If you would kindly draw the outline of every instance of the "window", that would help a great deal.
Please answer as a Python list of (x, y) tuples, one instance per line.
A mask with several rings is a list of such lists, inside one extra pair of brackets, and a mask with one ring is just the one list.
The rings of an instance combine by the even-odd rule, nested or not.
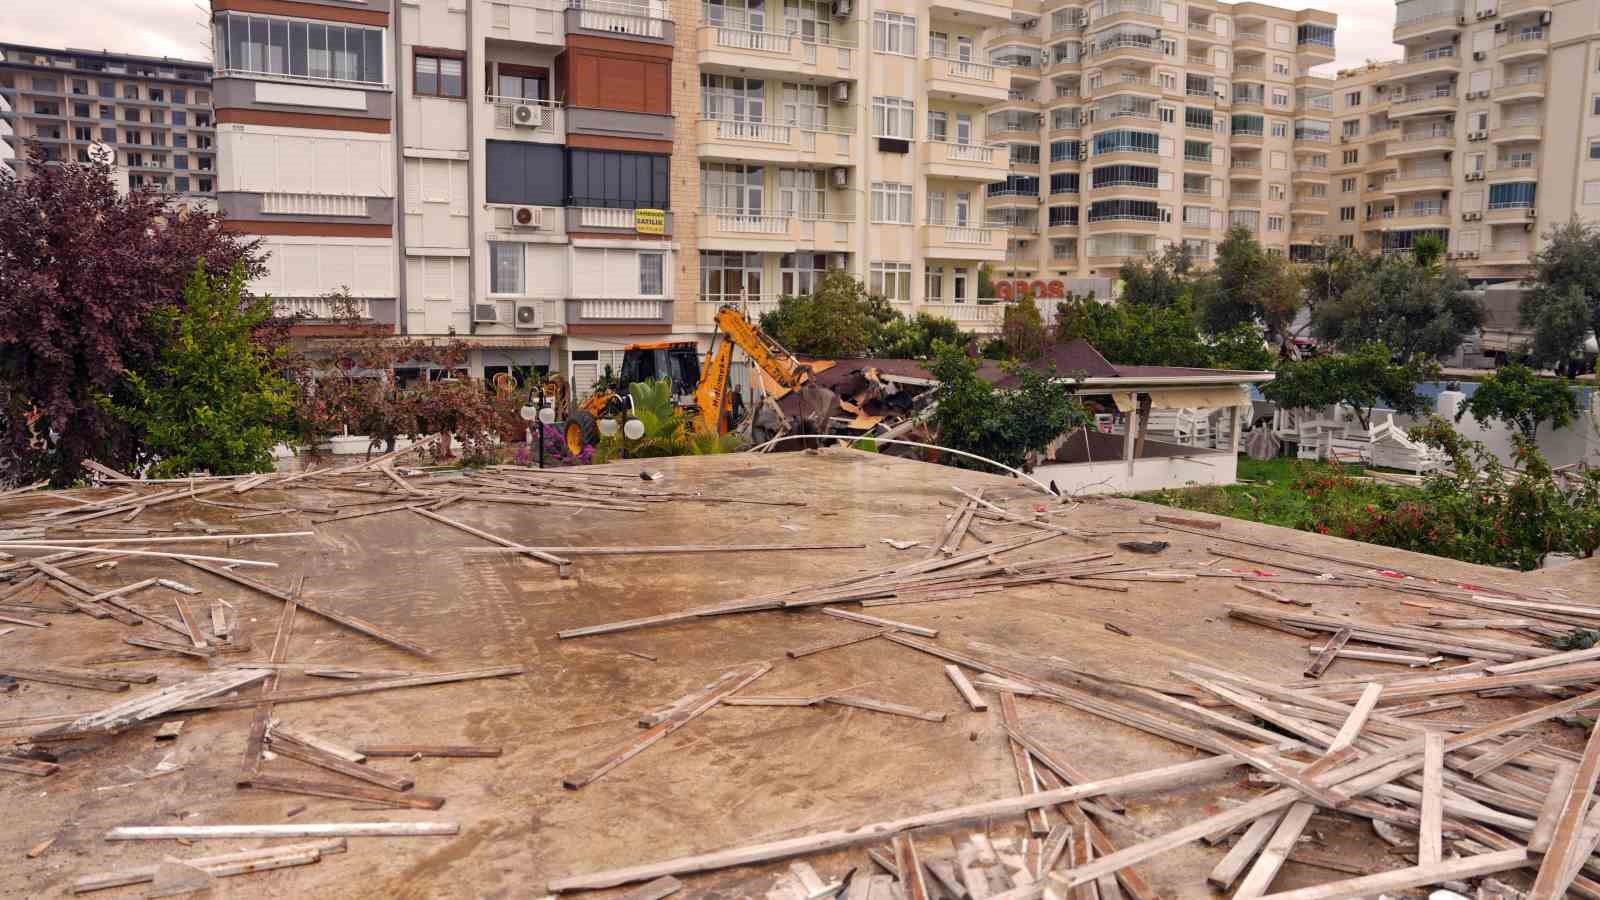
[(1088, 218), (1089, 223), (1112, 220), (1124, 220), (1157, 222), (1163, 220), (1162, 210), (1155, 201), (1131, 200), (1106, 200), (1093, 202), (1089, 207)]
[(1077, 140), (1063, 140), (1050, 142), (1050, 162), (1075, 161), (1082, 157), (1082, 142)]
[(916, 17), (881, 11), (875, 13), (873, 27), (874, 49), (881, 52), (912, 56), (916, 53)]
[(759, 215), (764, 214), (764, 167), (758, 166), (706, 162), (701, 165), (702, 208), (711, 211)]
[(1536, 182), (1514, 182), (1490, 185), (1488, 209), (1519, 208), (1533, 208), (1536, 192)]
[(1077, 194), (1080, 189), (1080, 175), (1076, 173), (1051, 173), (1050, 178), (1050, 191), (1051, 195), (1068, 193)]
[(178, 193), (186, 193), (190, 191), (190, 178), (187, 176), (177, 176), (175, 180), (175, 188)]
[[(707, 118), (732, 121), (765, 122), (765, 80), (706, 73), (701, 74), (701, 85), (703, 113)], [(826, 113), (824, 109), (822, 121), (826, 121)]]
[(1165, 91), (1177, 91), (1177, 79), (1175, 74), (1170, 72), (1163, 71), (1159, 73), (1159, 85)]
[(1356, 191), (1357, 181), (1356, 177), (1343, 177), (1341, 180), (1341, 193), (1351, 193)]
[(701, 251), (701, 299), (714, 302), (736, 301), (745, 298), (759, 298), (762, 294), (763, 265), (762, 254), (753, 252), (729, 251)]
[(928, 114), (926, 137), (929, 141), (943, 142), (947, 140), (948, 132), (948, 123), (947, 114), (942, 111), (934, 111), (930, 110)]
[(172, 102), (175, 104), (187, 104), (187, 91), (183, 89), (173, 89), (172, 94)]
[(1125, 129), (1118, 129), (1094, 135), (1093, 148), (1096, 155), (1119, 152), (1138, 152), (1154, 154), (1159, 151), (1159, 135), (1152, 132), (1144, 132)]
[(74, 103), (72, 107), (73, 111), (73, 116), (77, 118), (91, 118), (91, 108), (89, 103)]
[(1592, 141), (1589, 146), (1589, 160), (1600, 160), (1600, 141)]
[(1156, 167), (1127, 164), (1096, 167), (1093, 171), (1093, 187), (1097, 189), (1112, 186), (1128, 186), (1150, 188), (1157, 188), (1159, 184), (1159, 171)]
[[(273, 16), (251, 15), (228, 12), (216, 16), (214, 44), (218, 70), (291, 76), (320, 80), (385, 84), (385, 30), (381, 28), (320, 22), (297, 21)], [(195, 105), (209, 104), (209, 97), (196, 90)]]
[(829, 118), (827, 90), (826, 86), (792, 83), (783, 83), (781, 90), (782, 115), (784, 123), (798, 126), (804, 129), (827, 127)]
[(134, 130), (126, 130), (124, 136), (124, 142), (131, 145), (139, 145), (143, 143), (141, 132)]
[(1286, 91), (1278, 90), (1274, 90), (1272, 94), (1272, 105), (1276, 107), (1285, 107), (1289, 106), (1290, 94)]
[(915, 103), (910, 99), (895, 97), (874, 97), (872, 103), (872, 118), (873, 136), (896, 138), (908, 140), (913, 138)]
[(1175, 107), (1163, 106), (1158, 108), (1159, 120), (1163, 123), (1175, 123)]
[(524, 294), (525, 248), (523, 243), (489, 242), (490, 282), (490, 294), (519, 295)]
[(1592, 102), (1592, 115), (1600, 115), (1600, 95), (1594, 95)]
[(1185, 123), (1186, 127), (1209, 130), (1213, 127), (1214, 117), (1213, 110), (1201, 107), (1185, 107)]
[(910, 263), (873, 261), (869, 269), (869, 293), (893, 302), (909, 302), (911, 298), (911, 267)]
[(925, 301), (937, 301), (943, 299), (943, 285), (944, 267), (940, 265), (927, 265), (925, 269)]
[(946, 201), (945, 194), (941, 191), (929, 191), (926, 196), (926, 224), (933, 225), (945, 225), (945, 211)]
[(1341, 222), (1351, 222), (1355, 221), (1356, 207), (1351, 206), (1341, 207), (1339, 211), (1339, 218)]
[(425, 54), (417, 51), (413, 58), (413, 91), (416, 95), (452, 98), (465, 98), (465, 89), (463, 74), (464, 60), (459, 57), (441, 55), (436, 52)]
[(786, 169), (779, 169), (779, 186), (780, 210), (785, 215), (797, 215), (806, 220), (813, 220), (825, 215), (826, 171), (819, 169)]
[(910, 184), (874, 181), (871, 186), (871, 220), (875, 223), (912, 224), (912, 217), (913, 188)]
[(1079, 224), (1079, 206), (1051, 206), (1048, 211), (1048, 223), (1049, 227), (1070, 226), (1075, 226)]
[(1281, 120), (1274, 120), (1271, 124), (1271, 136), (1278, 138), (1287, 137), (1287, 123)]
[(1163, 38), (1160, 42), (1161, 50), (1163, 55), (1173, 57), (1177, 56), (1178, 44), (1176, 40)]
[(213, 180), (208, 177), (201, 177), (197, 179), (197, 191), (201, 193), (211, 193), (213, 190)]
[(1274, 57), (1273, 64), (1273, 72), (1277, 75), (1290, 75), (1290, 65), (1288, 59), (1281, 57)]
[[(831, 4), (826, 0), (784, 0), (784, 19), (785, 33), (798, 36), (803, 43), (829, 43), (832, 24)], [(753, 16), (759, 18), (761, 14), (752, 12)], [(757, 3), (751, 3), (752, 7), (758, 7)]]
[(75, 126), (73, 129), (73, 140), (80, 142), (88, 142), (93, 140), (92, 131), (91, 127)]
[(149, 121), (153, 124), (164, 124), (165, 118), (165, 111), (157, 109), (149, 111)]
[(658, 252), (641, 252), (637, 254), (639, 270), (639, 293), (643, 296), (664, 296), (664, 270), (665, 254)]
[(184, 148), (188, 147), (188, 135), (181, 133), (175, 133), (173, 136), (173, 146), (179, 148)]
[(99, 107), (99, 118), (103, 120), (114, 120), (115, 116), (115, 110), (113, 106), (107, 105), (103, 105)]
[(189, 168), (187, 156), (182, 154), (175, 154), (173, 158), (174, 167), (176, 170), (183, 171)]
[(1359, 149), (1351, 149), (1343, 151), (1342, 158), (1343, 164), (1348, 165), (1353, 165), (1359, 162)]
[(1347, 107), (1356, 107), (1361, 105), (1362, 97), (1362, 92), (1359, 90), (1345, 93), (1345, 102)]
[(110, 143), (117, 143), (117, 132), (115, 128), (101, 128), (101, 140)]
[(563, 176), (562, 147), (522, 142), (488, 140), (486, 151), (486, 202), (500, 204), (520, 204), (546, 206), (563, 206), (568, 192)]
[(780, 294), (784, 296), (799, 296), (813, 294), (827, 270), (827, 254), (804, 252), (783, 254), (780, 257)]
[[(619, 208), (669, 209), (670, 203), (668, 156), (620, 151), (571, 148), (568, 152), (568, 205)], [(540, 159), (558, 159), (562, 149), (559, 145), (534, 145), (517, 142), (490, 141), (491, 151), (495, 143), (528, 148), (545, 147), (555, 152)], [(550, 171), (529, 171), (529, 183), (540, 186), (559, 177)], [(547, 168), (559, 172), (559, 163), (543, 162)], [(533, 163), (535, 159), (531, 154), (526, 160)], [(488, 163), (493, 166), (492, 154)]]
[(1205, 162), (1209, 163), (1211, 159), (1211, 144), (1205, 141), (1185, 140), (1184, 145), (1184, 158), (1189, 161)]
[(968, 269), (964, 267), (956, 267), (953, 271), (953, 299), (957, 302), (964, 302), (968, 297)]

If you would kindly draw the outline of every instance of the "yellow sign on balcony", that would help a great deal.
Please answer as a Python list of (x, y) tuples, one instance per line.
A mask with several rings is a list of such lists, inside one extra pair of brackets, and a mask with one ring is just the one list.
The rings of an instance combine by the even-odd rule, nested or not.
[(636, 233), (658, 235), (664, 235), (666, 231), (666, 215), (664, 211), (659, 209), (635, 209), (635, 227)]

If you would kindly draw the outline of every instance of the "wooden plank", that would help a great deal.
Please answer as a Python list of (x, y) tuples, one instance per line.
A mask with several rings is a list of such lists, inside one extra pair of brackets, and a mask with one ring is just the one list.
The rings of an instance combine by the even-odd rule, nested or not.
[(220, 599), (214, 599), (211, 604), (210, 611), (212, 630), (213, 634), (220, 639), (226, 641), (229, 637), (231, 628), (227, 614), (227, 605)]
[[(383, 642), (423, 657), (433, 657), (432, 651), (414, 643), (388, 633), (373, 623), (359, 617), (327, 608), (316, 601), (300, 596), (294, 598), (301, 609)], [(229, 570), (190, 560), (181, 560), (186, 564), (280, 600), (286, 601), (291, 598), (288, 593), (265, 583)]]
[(1564, 800), (1536, 879), (1528, 894), (1529, 900), (1554, 900), (1563, 896), (1575, 874), (1573, 864), (1588, 854), (1586, 849), (1580, 854), (1583, 825), (1600, 773), (1600, 728), (1592, 728), (1571, 786)]
[[(236, 784), (242, 785), (259, 773), (264, 745), (271, 725), (273, 709), (271, 703), (263, 703), (255, 708)], [(280, 663), (286, 660), (292, 636), (298, 605), (292, 594), (283, 605), (269, 657), (271, 663)], [(268, 671), (260, 694), (268, 695), (276, 691), (279, 680), (279, 670), (273, 669)], [(294, 593), (298, 594), (304, 578), (297, 578)]]
[(921, 710), (911, 707), (857, 695), (843, 694), (836, 694), (825, 697), (825, 702), (837, 705), (863, 709), (876, 712), (907, 717), (934, 722), (944, 722), (946, 713)]
[(1212, 870), (1208, 876), (1207, 881), (1221, 890), (1228, 890), (1244, 872), (1273, 834), (1283, 817), (1283, 813), (1273, 813), (1255, 820), (1224, 857)]
[[(160, 545), (178, 543), (207, 542), (228, 542), (240, 540), (265, 540), (316, 536), (314, 531), (298, 531), (294, 532), (254, 533), (242, 534), (227, 532), (210, 535), (175, 536), (171, 535), (152, 535), (147, 537), (72, 539), (51, 539), (49, 543), (69, 546), (73, 549), (81, 549), (100, 550), (98, 545), (117, 544)], [(7, 546), (10, 542), (0, 542), (0, 546)]]
[[(249, 708), (265, 702), (277, 704), (310, 701), (397, 689), (521, 675), (526, 673), (526, 666), (515, 665), (473, 670), (467, 670), (371, 681), (342, 685), (286, 691), (281, 690), (255, 698), (220, 700), (211, 699), (185, 703), (175, 711), (190, 711)], [(266, 672), (258, 672), (262, 678)]]
[(983, 711), (987, 709), (987, 704), (955, 664), (945, 664), (944, 669), (945, 673), (965, 702), (975, 711)]
[(274, 736), (282, 737), (301, 745), (314, 748), (350, 763), (362, 763), (366, 761), (367, 755), (359, 751), (337, 745), (315, 736), (284, 730), (278, 722), (273, 722), (269, 728), (267, 737), (270, 742)]
[(1155, 515), (1154, 520), (1159, 523), (1179, 525), (1187, 527), (1215, 531), (1220, 530), (1222, 526), (1221, 522), (1216, 521), (1166, 515)]
[(431, 758), (494, 758), (502, 756), (502, 748), (485, 746), (409, 745), (364, 745), (357, 748), (356, 752), (371, 757), (402, 757), (409, 758), (418, 755)]
[(904, 900), (929, 900), (930, 895), (923, 870), (914, 845), (909, 835), (903, 832), (895, 835), (892, 842), (898, 874), (901, 894)]
[[(442, 516), (435, 512), (421, 508), (412, 508), (413, 512), (423, 517), (505, 547), (513, 548), (518, 547), (516, 543), (465, 524)], [(536, 550), (519, 550), (520, 554), (554, 565), (558, 567), (558, 575), (562, 578), (571, 578), (571, 560)]]
[(1600, 645), (1589, 649), (1569, 651), (1522, 661), (1490, 666), (1484, 670), (1487, 674), (1494, 675), (1516, 674), (1586, 661), (1600, 660)]
[(1515, 757), (1538, 747), (1545, 742), (1539, 735), (1525, 735), (1509, 741), (1481, 755), (1473, 761), (1456, 766), (1457, 770), (1476, 778), (1508, 762)]
[(1283, 815), (1248, 873), (1233, 896), (1238, 899), (1259, 897), (1263, 895), (1295, 847), (1315, 808), (1311, 803), (1295, 802)]
[(168, 741), (175, 740), (180, 736), (185, 724), (185, 720), (174, 720), (163, 723), (153, 738), (157, 741)]
[(1561, 760), (1557, 764), (1534, 827), (1527, 840), (1528, 849), (1532, 852), (1543, 852), (1548, 849), (1557, 821), (1568, 796), (1577, 773), (1577, 765)]
[(96, 546), (86, 547), (63, 546), (51, 543), (37, 542), (13, 542), (0, 544), (8, 549), (57, 551), (64, 550), (81, 550), (86, 552), (115, 553), (123, 555), (160, 559), (193, 560), (232, 566), (268, 568), (277, 568), (279, 564), (274, 562), (194, 554), (134, 550), (117, 547)]
[(16, 625), (38, 628), (44, 628), (49, 626), (49, 622), (36, 621), (36, 620), (5, 615), (0, 615), (0, 622)]
[(196, 613), (189, 605), (186, 598), (181, 595), (173, 599), (179, 614), (179, 619), (186, 629), (190, 640), (196, 648), (203, 648), (207, 646), (206, 640), (201, 630), (200, 621)]
[[(333, 838), (299, 844), (281, 845), (232, 853), (195, 857), (182, 860), (184, 864), (208, 871), (219, 867), (256, 862), (287, 856), (295, 856), (313, 852), (320, 856), (345, 852), (348, 842), (342, 838)], [(155, 877), (157, 865), (145, 865), (118, 871), (81, 876), (68, 888), (75, 894), (150, 882)]]
[(189, 644), (180, 644), (168, 641), (151, 638), (135, 637), (124, 637), (124, 643), (149, 649), (158, 650), (204, 659), (209, 659), (216, 654), (215, 648), (195, 648)]
[(893, 629), (881, 629), (858, 634), (843, 638), (831, 639), (797, 648), (786, 650), (787, 658), (795, 659), (832, 649), (853, 645), (882, 636), (888, 633)]
[(1519, 848), (1476, 855), (1433, 865), (1421, 865), (1348, 880), (1264, 896), (1261, 900), (1340, 900), (1363, 897), (1451, 880), (1458, 880), (1518, 868), (1527, 861), (1527, 851)]
[(1344, 628), (1339, 631), (1325, 643), (1317, 658), (1305, 669), (1303, 674), (1310, 678), (1319, 678), (1333, 662), (1337, 654), (1351, 638), (1353, 631), (1349, 628)]
[(692, 704), (679, 710), (661, 722), (607, 752), (600, 760), (583, 767), (564, 777), (562, 786), (572, 790), (577, 790), (597, 779), (718, 704), (721, 699), (736, 692), (771, 670), (770, 664), (761, 664), (751, 669), (729, 672), (716, 682), (714, 688), (700, 692)]
[(48, 776), (57, 773), (61, 767), (57, 764), (8, 756), (0, 755), (0, 771), (10, 772), (40, 777)]
[(511, 545), (496, 547), (475, 547), (459, 548), (460, 552), (468, 554), (512, 554), (533, 551), (562, 556), (608, 556), (697, 554), (865, 549), (867, 545), (859, 543), (813, 543), (809, 544), (731, 544), (587, 546), (541, 546)]
[(460, 824), (453, 822), (366, 822), (354, 823), (252, 825), (125, 826), (111, 828), (105, 836), (106, 840), (140, 840), (290, 838), (453, 836), (460, 832)]
[(25, 668), (0, 664), (0, 675), (7, 675), (24, 680), (109, 692), (126, 692), (129, 688), (129, 684), (123, 681), (110, 679), (87, 673), (80, 674), (51, 669)]
[[(1426, 665), (1443, 657), (1389, 651), (1354, 649), (1346, 647), (1335, 651), (1335, 659), (1342, 659), (1391, 663), (1416, 667)], [(1313, 656), (1323, 652), (1325, 644), (1312, 644), (1307, 649)]]
[(414, 780), (405, 776), (395, 775), (347, 760), (314, 746), (297, 741), (281, 732), (268, 731), (268, 744), (274, 753), (396, 792), (409, 791), (414, 785)]
[(91, 731), (113, 733), (136, 722), (150, 719), (186, 704), (198, 701), (203, 702), (208, 698), (244, 687), (266, 677), (267, 673), (236, 670), (221, 670), (84, 715), (58, 730), (76, 732)]
[(380, 789), (347, 783), (326, 783), (261, 775), (257, 774), (237, 786), (244, 788), (259, 789), (301, 795), (388, 805), (395, 808), (407, 808), (431, 810), (441, 809), (446, 801), (443, 797), (410, 793), (392, 793)]
[(1421, 817), (1421, 828), (1419, 833), (1418, 864), (1425, 866), (1442, 862), (1444, 735), (1438, 732), (1429, 732), (1424, 735), (1424, 757)]
[(682, 882), (669, 876), (665, 876), (635, 889), (617, 898), (617, 900), (661, 900), (683, 888)]
[[(1008, 743), (1020, 791), (1025, 794), (1037, 791), (1038, 786), (1028, 749), (1019, 741), (1008, 737)], [(1000, 692), (1001, 721), (1007, 731), (1020, 730), (1020, 719), (1016, 709), (1015, 696), (1009, 692)], [(1045, 835), (1049, 833), (1049, 824), (1042, 809), (1032, 809), (1026, 815), (1030, 829), (1034, 835)]]
[(938, 630), (909, 624), (833, 607), (823, 607), (821, 613), (834, 617), (877, 626), (929, 638), (934, 638), (938, 636)]

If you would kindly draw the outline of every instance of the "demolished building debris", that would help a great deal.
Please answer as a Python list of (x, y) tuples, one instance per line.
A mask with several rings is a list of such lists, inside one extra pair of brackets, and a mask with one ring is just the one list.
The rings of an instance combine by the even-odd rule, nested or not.
[[(1150, 898), (1158, 896), (1359, 897), (1442, 884), (1482, 896), (1600, 896), (1596, 786), (1600, 778), (1600, 649), (1557, 650), (1548, 641), (1600, 624), (1594, 566), (1524, 575), (1115, 499), (1064, 501), (1017, 480), (845, 450), (650, 460), (660, 480), (641, 480), (635, 463), (570, 471), (408, 469), (402, 456), (296, 474), (152, 484), (101, 471), (97, 488), (0, 497), (0, 613), (26, 623), (0, 638), (0, 672), (22, 680), (2, 701), (0, 779), (19, 838), (0, 870), (21, 893), (198, 890), (225, 876), (238, 896), (478, 896), (625, 889), (623, 896)], [(1128, 541), (1169, 545), (1154, 556), (1122, 548)]]

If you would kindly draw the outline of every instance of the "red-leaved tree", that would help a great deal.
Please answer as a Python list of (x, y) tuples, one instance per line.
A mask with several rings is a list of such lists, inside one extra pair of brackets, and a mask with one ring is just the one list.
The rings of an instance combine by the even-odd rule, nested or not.
[(222, 230), (220, 216), (200, 211), (178, 211), (157, 194), (141, 190), (119, 197), (107, 167), (96, 164), (35, 164), (26, 179), (0, 177), (0, 481), (48, 478), (61, 485), (80, 477), (80, 462), (90, 457), (116, 468), (139, 460), (139, 434), (107, 413), (102, 398), (123, 396), (126, 371), (142, 371), (154, 362), (158, 341), (151, 314), (158, 308), (181, 305), (184, 284), (201, 260), (210, 271), (226, 272), (239, 264), (250, 279), (264, 271), (258, 244)]

